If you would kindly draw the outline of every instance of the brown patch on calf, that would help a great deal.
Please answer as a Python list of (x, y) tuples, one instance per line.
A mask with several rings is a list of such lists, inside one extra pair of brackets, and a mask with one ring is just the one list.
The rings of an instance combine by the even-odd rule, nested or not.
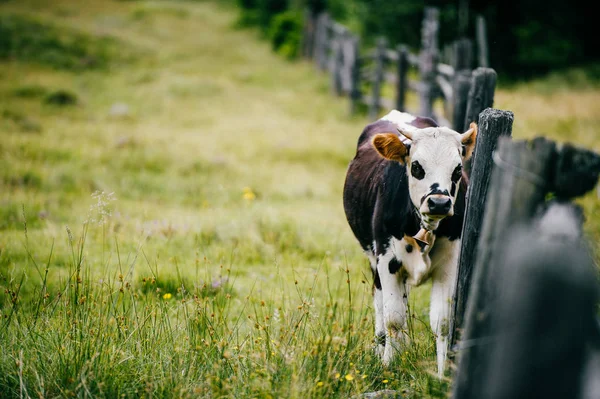
[[(404, 235), (404, 239), (407, 243), (407, 247), (406, 249), (408, 253), (412, 252), (408, 250), (408, 246), (419, 248), (422, 253), (428, 244), (428, 242), (418, 240), (410, 236), (406, 235)], [(426, 239), (430, 239), (426, 232)]]
[(407, 148), (402, 142), (396, 133), (381, 133), (374, 136), (372, 140), (372, 144), (376, 151), (382, 156), (387, 159), (399, 162), (404, 164), (404, 159), (407, 154)]

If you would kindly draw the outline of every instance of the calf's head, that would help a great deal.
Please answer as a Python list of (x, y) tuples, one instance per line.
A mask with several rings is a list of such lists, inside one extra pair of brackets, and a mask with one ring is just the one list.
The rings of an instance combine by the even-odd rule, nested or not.
[(378, 153), (385, 158), (405, 165), (407, 169), (409, 190), (411, 201), (420, 213), (423, 226), (429, 230), (434, 230), (442, 219), (453, 215), (455, 202), (462, 176), (463, 163), (470, 158), (474, 149), (478, 126), (472, 122), (467, 132), (461, 134), (447, 127), (430, 127), (422, 129), (408, 130), (398, 129), (401, 134), (411, 141), (403, 140), (395, 133), (388, 133), (376, 134), (372, 140), (372, 144)]

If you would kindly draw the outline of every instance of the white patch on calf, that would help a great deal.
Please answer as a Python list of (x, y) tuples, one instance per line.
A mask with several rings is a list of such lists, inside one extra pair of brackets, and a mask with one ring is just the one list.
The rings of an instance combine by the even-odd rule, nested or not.
[(391, 243), (391, 248), (396, 258), (402, 262), (403, 269), (407, 276), (406, 282), (413, 286), (419, 286), (427, 279), (431, 270), (431, 261), (429, 255), (429, 251), (434, 243), (432, 242), (422, 251), (414, 238), (407, 236), (400, 240), (392, 238)]
[(418, 129), (410, 124), (417, 118), (410, 114), (402, 112), (395, 110), (393, 110), (381, 118), (381, 120), (386, 120), (391, 122), (395, 124), (400, 128), (411, 131)]

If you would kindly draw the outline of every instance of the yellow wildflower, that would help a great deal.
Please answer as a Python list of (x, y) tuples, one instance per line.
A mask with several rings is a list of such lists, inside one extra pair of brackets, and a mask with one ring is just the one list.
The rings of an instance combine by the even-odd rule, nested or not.
[(166, 293), (163, 295), (163, 299), (167, 300), (171, 298), (172, 296), (172, 294), (170, 293)]
[(355, 378), (350, 374), (347, 374), (346, 376), (345, 374), (345, 378), (347, 381), (351, 381)]
[(316, 385), (318, 386), (316, 387), (322, 387), (324, 384), (324, 382), (320, 381), (318, 381)]
[(243, 190), (243, 198), (248, 201), (253, 201), (256, 197), (255, 193), (254, 193), (250, 187), (245, 187)]
[(386, 379), (385, 378), (382, 382), (385, 384), (387, 384), (389, 381)]

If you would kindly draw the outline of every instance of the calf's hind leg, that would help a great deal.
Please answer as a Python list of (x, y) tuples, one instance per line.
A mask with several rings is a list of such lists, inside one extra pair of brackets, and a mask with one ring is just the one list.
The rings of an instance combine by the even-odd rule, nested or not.
[(377, 268), (377, 259), (372, 251), (367, 251), (367, 257), (369, 258), (371, 270), (373, 275), (373, 305), (375, 312), (375, 341), (377, 354), (382, 358), (384, 354), (385, 344), (385, 331), (383, 315), (383, 302), (381, 280)]

